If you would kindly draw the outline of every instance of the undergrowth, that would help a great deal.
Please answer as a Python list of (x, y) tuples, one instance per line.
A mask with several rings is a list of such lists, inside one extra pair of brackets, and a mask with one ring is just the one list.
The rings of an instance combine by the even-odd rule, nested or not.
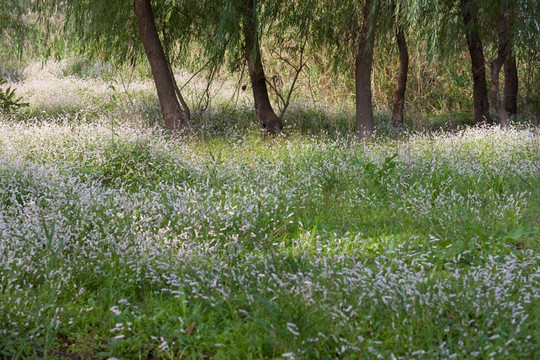
[(517, 124), (504, 132), (496, 127), (420, 126), (409, 124), (408, 132), (394, 133), (380, 113), (378, 140), (364, 141), (348, 135), (351, 119), (347, 109), (293, 108), (284, 136), (268, 137), (260, 134), (249, 110), (233, 111), (225, 106), (197, 113), (192, 138), (172, 139), (155, 124), (155, 116), (136, 113), (156, 105), (145, 84), (136, 84), (124, 95), (98, 78), (74, 79), (67, 74), (51, 84), (33, 82), (17, 88), (31, 106), (0, 119), (0, 357), (14, 359), (43, 358), (191, 359), (270, 358), (280, 359), (381, 358), (397, 359), (462, 358), (532, 359), (540, 354), (539, 330), (540, 272), (540, 139), (537, 127)]

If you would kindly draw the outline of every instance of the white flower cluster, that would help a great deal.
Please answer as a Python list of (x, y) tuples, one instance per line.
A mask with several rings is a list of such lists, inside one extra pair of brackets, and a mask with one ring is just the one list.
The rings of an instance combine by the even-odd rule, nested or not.
[[(99, 316), (110, 325), (106, 333), (119, 349), (144, 333), (155, 351), (173, 354), (175, 347), (214, 352), (235, 348), (238, 337), (227, 338), (217, 328), (233, 319), (250, 324), (274, 343), (265, 355), (286, 358), (308, 358), (324, 349), (335, 356), (397, 358), (425, 358), (427, 353), (439, 358), (511, 358), (514, 353), (532, 354), (537, 348), (540, 295), (540, 254), (522, 242), (535, 234), (529, 223), (509, 241), (503, 239), (510, 231), (520, 229), (538, 198), (538, 190), (526, 185), (540, 183), (540, 137), (531, 130), (468, 129), (454, 134), (416, 136), (395, 143), (366, 143), (349, 139), (333, 141), (314, 138), (265, 140), (241, 138), (216, 149), (194, 142), (178, 143), (152, 131), (119, 126), (113, 136), (105, 125), (19, 124), (0, 122), (0, 337), (12, 343), (41, 339), (78, 325), (81, 320)], [(153, 297), (171, 302), (172, 314), (165, 316), (148, 304)], [(94, 297), (108, 285), (112, 297), (97, 306)], [(130, 162), (113, 162), (125, 150)], [(139, 166), (149, 173), (136, 176)], [(342, 225), (339, 229), (329, 224), (331, 220)], [(212, 343), (202, 350), (197, 345)]]

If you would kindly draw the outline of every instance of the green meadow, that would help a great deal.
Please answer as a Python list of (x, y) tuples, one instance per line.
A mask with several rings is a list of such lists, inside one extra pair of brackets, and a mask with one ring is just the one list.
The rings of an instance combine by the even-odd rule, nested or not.
[(25, 81), (12, 85), (30, 106), (0, 117), (0, 359), (430, 359), (532, 359), (540, 356), (540, 135), (537, 127), (518, 122), (505, 131), (495, 126), (462, 126), (459, 117), (448, 116), (443, 122), (408, 123), (405, 132), (393, 132), (384, 113), (377, 114), (378, 138), (363, 140), (348, 133), (355, 114), (349, 109), (294, 105), (282, 135), (270, 136), (261, 133), (250, 107), (227, 108), (227, 96), (217, 99), (225, 105), (196, 114), (191, 137), (171, 137), (152, 121), (159, 115), (151, 80), (134, 82), (123, 92), (120, 84), (89, 77), (74, 77), (35, 64)]

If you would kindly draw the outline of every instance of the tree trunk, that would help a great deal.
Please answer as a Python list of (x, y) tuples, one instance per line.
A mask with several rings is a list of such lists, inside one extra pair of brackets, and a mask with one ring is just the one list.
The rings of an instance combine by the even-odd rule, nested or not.
[(261, 127), (272, 134), (281, 132), (283, 128), (282, 121), (275, 113), (271, 105), (269, 98), (264, 70), (262, 63), (260, 48), (260, 44), (257, 33), (255, 14), (255, 0), (244, 0), (244, 4), (242, 23), (242, 27), (245, 44), (245, 55), (248, 67), (249, 74), (253, 92), (255, 108), (255, 113)]
[(356, 131), (359, 136), (364, 137), (372, 137), (374, 134), (374, 119), (372, 102), (371, 79), (373, 56), (374, 44), (376, 29), (377, 13), (371, 13), (373, 0), (366, 0), (363, 18), (363, 23), (361, 31), (358, 51), (356, 56), (355, 67), (355, 84), (356, 106)]
[(501, 29), (499, 33), (497, 53), (497, 57), (491, 62), (491, 100), (499, 118), (500, 122), (501, 128), (506, 128), (509, 124), (509, 117), (505, 109), (503, 102), (500, 97), (499, 84), (499, 76), (504, 63), (508, 56), (508, 52), (511, 33), (511, 27), (509, 19), (509, 11), (505, 11), (501, 20)]
[(464, 13), (463, 11), (466, 37), (472, 64), (473, 88), (473, 98), (475, 122), (480, 123), (484, 122), (493, 123), (489, 112), (489, 106), (485, 66), (485, 60), (483, 52), (483, 48), (477, 27), (476, 11), (472, 8), (474, 0), (462, 0), (464, 8)]
[(393, 105), (392, 124), (395, 126), (403, 125), (404, 121), (404, 113), (405, 95), (408, 72), (409, 56), (405, 36), (402, 28), (398, 25), (396, 32), (396, 36), (399, 53), (399, 63), (398, 76), (393, 99)]
[[(151, 69), (157, 92), (166, 128), (173, 133), (185, 132), (189, 132), (189, 109), (181, 97), (180, 93), (175, 91), (175, 82), (168, 59), (165, 54), (159, 38), (155, 23), (150, 0), (134, 0), (133, 3), (139, 32)], [(185, 106), (179, 105), (181, 101)]]
[(504, 105), (505, 109), (509, 116), (513, 116), (517, 115), (518, 84), (518, 73), (515, 55), (511, 54), (511, 47), (509, 49), (510, 54), (506, 58), (504, 64), (505, 83), (504, 90)]

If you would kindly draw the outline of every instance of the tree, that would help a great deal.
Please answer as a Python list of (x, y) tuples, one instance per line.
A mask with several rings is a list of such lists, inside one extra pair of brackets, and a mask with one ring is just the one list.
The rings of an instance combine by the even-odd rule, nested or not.
[[(421, 30), (415, 33), (426, 41), (431, 54), (439, 56), (447, 56), (460, 50), (457, 34), (464, 31), (470, 57), (473, 83), (473, 98), (475, 121), (491, 123), (488, 94), (490, 95), (492, 105), (504, 127), (508, 122), (508, 113), (512, 115), (517, 114), (518, 86), (518, 76), (517, 61), (520, 57), (527, 58), (533, 62), (537, 59), (540, 31), (538, 15), (540, 11), (540, 2), (533, 0), (419, 0), (410, 2), (413, 13), (418, 13), (414, 20)], [(499, 74), (503, 66), (505, 75), (504, 99), (500, 98)], [(487, 86), (485, 64), (491, 64), (489, 93)], [(484, 53), (488, 54), (487, 60)], [(504, 16), (506, 10), (508, 15)]]
[(408, 68), (409, 58), (406, 40), (403, 29), (399, 25), (396, 29), (396, 39), (398, 47), (399, 57), (399, 63), (398, 76), (393, 98), (393, 103), (392, 124), (395, 126), (403, 125), (404, 121), (404, 115), (405, 95), (408, 72)]
[(471, 66), (473, 81), (473, 98), (475, 122), (480, 123), (484, 122), (493, 123), (489, 112), (489, 106), (485, 67), (485, 60), (482, 43), (478, 28), (477, 8), (479, 0), (462, 0), (462, 14), (465, 27), (465, 33), (471, 61)]
[[(490, 30), (484, 36), (492, 45), (494, 54), (490, 61), (491, 68), (490, 89), (491, 103), (499, 119), (502, 128), (507, 127), (510, 121), (510, 116), (517, 115), (518, 83), (518, 75), (516, 55), (516, 49), (527, 52), (535, 47), (539, 35), (538, 16), (539, 6), (537, 1), (529, 0), (519, 0), (515, 1), (505, 0), (490, 0), (483, 3), (483, 19), (484, 27)], [(501, 96), (499, 75), (504, 66), (504, 97)]]
[(501, 9), (500, 22), (500, 30), (498, 35), (497, 54), (495, 58), (491, 62), (491, 87), (490, 85), (491, 100), (499, 119), (501, 127), (504, 128), (509, 125), (509, 117), (504, 104), (500, 96), (499, 85), (499, 81), (500, 71), (510, 55), (510, 44), (512, 32), (510, 18), (510, 9)]
[(518, 74), (516, 57), (514, 53), (513, 47), (509, 44), (508, 54), (504, 62), (504, 79), (505, 83), (504, 90), (504, 99), (503, 101), (504, 107), (509, 116), (515, 116), (517, 113), (517, 104), (519, 84), (518, 81)]
[(256, 116), (261, 127), (272, 134), (280, 132), (283, 128), (282, 119), (277, 116), (274, 111), (270, 102), (267, 86), (267, 79), (265, 75), (261, 57), (258, 23), (258, 17), (259, 9), (257, 0), (243, 0), (241, 8), (241, 16), (242, 20), (241, 25), (244, 39), (245, 57), (247, 64), (253, 93)]
[[(240, 72), (246, 65), (253, 94), (255, 114), (262, 129), (272, 134), (280, 132), (283, 128), (283, 117), (289, 104), (290, 96), (295, 86), (297, 77), (304, 67), (305, 63), (302, 58), (303, 51), (309, 31), (312, 13), (316, 0), (307, 0), (291, 2), (287, 0), (217, 0), (204, 5), (205, 23), (205, 32), (211, 34), (213, 39), (200, 44), (206, 51), (205, 55), (210, 61), (209, 70), (226, 63), (231, 71)], [(277, 56), (272, 60), (292, 67), (296, 73), (288, 92), (284, 94), (271, 82), (265, 70), (264, 46), (266, 40), (271, 41), (274, 48), (291, 43), (297, 44), (291, 47), (287, 46), (286, 52), (293, 56), (289, 51), (293, 48), (300, 49), (300, 65), (295, 65), (278, 54), (271, 54)], [(278, 115), (275, 111), (272, 104), (269, 90), (273, 90), (282, 106)]]
[[(507, 121), (507, 117), (515, 116), (517, 112), (519, 85), (517, 61), (519, 55), (524, 62), (534, 62), (538, 57), (540, 29), (539, 24), (540, 2), (533, 0), (491, 0), (486, 6), (489, 10), (488, 26), (496, 36), (490, 40), (494, 43), (495, 53), (494, 59), (491, 61), (492, 69), (491, 83), (492, 102), (497, 101), (494, 107), (504, 127), (503, 121)], [(498, 83), (498, 76), (502, 66), (504, 69), (504, 97), (500, 100), (500, 87)], [(503, 107), (506, 114), (502, 113)], [(495, 96), (499, 97), (496, 101)]]
[(333, 65), (334, 71), (344, 70), (354, 78), (355, 90), (355, 112), (356, 134), (361, 137), (370, 137), (374, 135), (374, 120), (371, 83), (375, 37), (377, 30), (377, 20), (379, 13), (379, 0), (326, 0), (317, 2), (316, 10), (312, 16), (314, 20), (312, 38), (312, 44), (321, 52), (330, 53), (330, 60)]
[(409, 56), (405, 34), (404, 26), (402, 23), (402, 18), (401, 13), (404, 11), (399, 7), (397, 7), (394, 1), (393, 6), (395, 13), (394, 17), (395, 19), (395, 35), (398, 48), (399, 60), (397, 80), (393, 97), (393, 101), (392, 124), (395, 126), (403, 125), (404, 121), (404, 116), (405, 94), (408, 74)]
[[(197, 18), (178, 9), (186, 5), (186, 1), (156, 2), (154, 7), (149, 0), (133, 0), (101, 1), (84, 0), (76, 1), (54, 0), (43, 0), (35, 3), (36, 9), (41, 15), (42, 21), (47, 22), (58, 10), (65, 16), (64, 27), (64, 35), (66, 40), (65, 52), (75, 51), (83, 54), (89, 58), (99, 58), (119, 65), (128, 62), (134, 64), (144, 52), (150, 64), (166, 128), (172, 133), (188, 133), (190, 116), (189, 108), (178, 90), (171, 68), (170, 58), (175, 55), (172, 48), (184, 49), (182, 46), (174, 46), (170, 43), (164, 43), (163, 35), (169, 30), (174, 34), (173, 39), (180, 43), (188, 44), (193, 38), (192, 25)], [(193, 4), (189, 4), (193, 9), (197, 7)]]
[(154, 20), (154, 17), (150, 0), (134, 0), (133, 5), (139, 32), (151, 69), (157, 92), (166, 128), (173, 133), (184, 132), (189, 132), (190, 111), (181, 94), (176, 83), (172, 69), (161, 44)]
[(373, 57), (378, 10), (376, 4), (378, 0), (366, 0), (364, 4), (363, 16), (358, 48), (355, 61), (355, 82), (356, 104), (356, 131), (359, 136), (364, 137), (370, 137), (374, 135), (374, 121), (372, 101), (371, 80)]

